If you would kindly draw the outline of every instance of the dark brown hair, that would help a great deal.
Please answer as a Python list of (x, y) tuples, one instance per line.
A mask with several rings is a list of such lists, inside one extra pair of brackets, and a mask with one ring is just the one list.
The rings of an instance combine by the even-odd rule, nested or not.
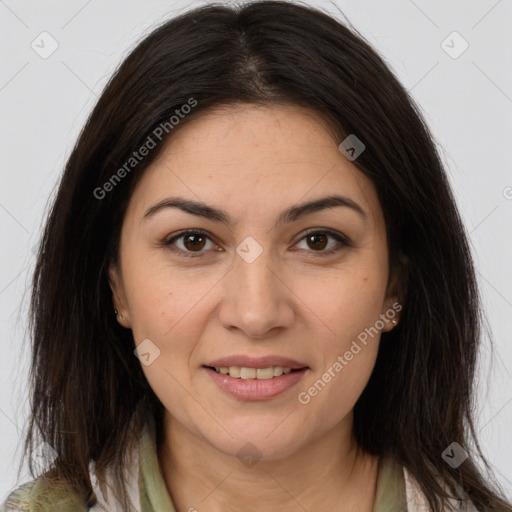
[[(512, 511), (479, 447), (473, 422), (473, 384), (483, 316), (467, 237), (432, 137), (417, 106), (385, 62), (355, 29), (348, 27), (322, 11), (297, 3), (265, 0), (234, 7), (212, 4), (192, 10), (164, 23), (140, 42), (115, 72), (95, 106), (69, 158), (45, 226), (33, 279), (30, 325), (32, 342), (31, 391), (31, 417), (25, 445), (26, 455), (43, 439), (59, 454), (50, 475), (69, 484), (90, 506), (96, 502), (88, 472), (92, 461), (101, 476), (110, 464), (116, 469), (120, 496), (125, 497), (122, 479), (123, 454), (138, 435), (148, 413), (161, 420), (162, 406), (152, 391), (133, 352), (134, 342), (131, 331), (121, 327), (114, 318), (107, 266), (117, 258), (122, 220), (133, 189), (168, 137), (212, 107), (240, 103), (264, 105), (291, 104), (312, 109), (328, 122), (341, 141), (354, 133), (367, 147), (354, 163), (375, 185), (385, 216), (390, 258), (390, 271), (398, 273), (403, 284), (401, 321), (395, 329), (382, 335), (377, 361), (371, 378), (354, 408), (354, 432), (359, 445), (370, 454), (392, 456), (416, 477), (434, 512), (440, 511), (446, 494), (439, 485), (439, 478), (456, 494), (459, 485), (480, 511)], [(156, 143), (156, 147), (118, 180), (110, 181), (152, 134), (193, 97), (197, 105)], [(471, 455), (455, 470), (440, 455), (454, 441)], [(488, 475), (484, 477), (476, 459), (484, 462)], [(108, 193), (94, 193), (109, 181)]]

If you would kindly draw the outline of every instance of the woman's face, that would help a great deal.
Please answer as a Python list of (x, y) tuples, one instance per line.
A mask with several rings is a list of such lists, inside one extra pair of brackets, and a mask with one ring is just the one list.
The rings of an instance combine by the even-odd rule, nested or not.
[[(264, 107), (245, 105), (215, 110), (185, 125), (173, 135), (156, 161), (149, 167), (134, 191), (122, 227), (119, 267), (111, 267), (111, 284), (120, 323), (132, 330), (145, 376), (169, 415), (186, 431), (226, 454), (236, 455), (249, 442), (263, 458), (272, 459), (289, 455), (328, 432), (351, 425), (352, 411), (373, 370), (381, 331), (391, 330), (397, 298), (388, 293), (388, 255), (383, 214), (373, 185), (340, 150), (323, 121), (312, 112), (292, 106)], [(333, 196), (344, 198), (316, 207), (295, 210), (299, 206)], [(190, 203), (187, 211), (170, 204), (177, 199)], [(186, 233), (200, 229), (202, 234)]]

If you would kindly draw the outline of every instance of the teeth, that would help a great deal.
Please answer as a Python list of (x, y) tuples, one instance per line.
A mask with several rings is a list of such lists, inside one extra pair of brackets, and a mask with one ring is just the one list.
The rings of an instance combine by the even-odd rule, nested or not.
[(257, 369), (253, 368), (249, 368), (243, 367), (241, 368), (240, 369), (240, 377), (243, 379), (255, 379), (257, 374)]
[(239, 367), (235, 366), (228, 367), (215, 367), (216, 372), (236, 378), (240, 378), (246, 380), (258, 379), (263, 380), (269, 379), (283, 375), (292, 372), (291, 368), (276, 367), (260, 368)]
[(228, 373), (226, 373), (235, 378), (240, 378), (241, 376), (241, 368), (239, 367), (229, 367), (228, 369)]
[(268, 367), (270, 368), (261, 369), (257, 369), (256, 374), (257, 379), (262, 379), (260, 380), (266, 379), (270, 379), (274, 377), (274, 371), (272, 367)]
[(279, 376), (283, 374), (283, 367), (274, 367), (273, 370), (273, 376)]

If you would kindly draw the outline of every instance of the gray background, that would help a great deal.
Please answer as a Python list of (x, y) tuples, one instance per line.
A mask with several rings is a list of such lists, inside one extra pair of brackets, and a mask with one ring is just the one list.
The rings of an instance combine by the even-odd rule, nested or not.
[[(402, 0), (385, 2), (352, 0), (331, 2), (307, 0), (308, 4), (319, 5), (343, 20), (338, 7), (382, 55), (420, 105), (441, 150), (474, 251), (481, 289), (496, 347), (493, 359), (488, 339), (484, 340), (478, 378), (477, 426), (482, 446), (508, 494), (512, 497), (512, 453), (511, 443), (512, 409), (512, 275), (509, 264), (512, 259), (510, 218), (512, 214), (512, 181), (510, 149), (512, 130), (512, 4), (511, 0), (451, 1)], [(29, 281), (34, 263), (33, 248), (37, 243), (48, 201), (82, 125), (114, 68), (141, 37), (168, 17), (206, 2), (73, 0), (64, 2), (0, 0), (0, 115), (1, 121), (0, 223), (1, 231), (0, 266), (0, 383), (0, 501), (12, 487), (29, 479), (26, 470), (17, 482), (16, 473), (27, 415), (28, 346), (26, 342), (26, 317)], [(38, 36), (45, 30), (58, 42), (58, 49), (45, 60), (31, 48), (32, 41), (49, 50), (51, 41)], [(455, 59), (444, 50), (458, 53), (464, 42), (450, 35), (455, 30), (470, 46)]]

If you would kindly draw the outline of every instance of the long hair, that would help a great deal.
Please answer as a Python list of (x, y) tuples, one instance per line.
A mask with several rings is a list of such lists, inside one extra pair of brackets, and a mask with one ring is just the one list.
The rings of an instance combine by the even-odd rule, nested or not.
[[(101, 480), (109, 467), (113, 468), (120, 496), (129, 511), (123, 479), (126, 449), (137, 439), (148, 413), (161, 418), (162, 406), (148, 384), (134, 351), (132, 332), (119, 326), (114, 315), (108, 277), (109, 263), (117, 260), (122, 219), (136, 183), (172, 134), (213, 107), (232, 104), (293, 105), (309, 107), (326, 120), (340, 142), (353, 133), (367, 146), (354, 163), (375, 185), (385, 218), (391, 271), (401, 276), (403, 309), (398, 327), (382, 335), (375, 369), (354, 410), (354, 433), (361, 448), (374, 455), (390, 455), (414, 475), (434, 512), (440, 512), (447, 494), (440, 483), (446, 484), (453, 494), (462, 489), (480, 511), (512, 511), (478, 444), (473, 419), (473, 387), (483, 316), (468, 240), (437, 149), (418, 107), (382, 58), (359, 33), (320, 10), (299, 3), (265, 0), (234, 7), (212, 4), (191, 10), (162, 24), (141, 41), (114, 73), (89, 117), (69, 157), (47, 219), (33, 277), (29, 324), (32, 343), (31, 378), (31, 413), (24, 448), (27, 456), (41, 438), (59, 454), (49, 475), (70, 485), (89, 507), (96, 502), (88, 470), (92, 462)], [(471, 455), (456, 470), (446, 463), (441, 454), (455, 441)], [(136, 159), (135, 154), (151, 137), (152, 148), (144, 158)], [(177, 111), (189, 113), (171, 122)], [(481, 461), (490, 475), (482, 475)]]

